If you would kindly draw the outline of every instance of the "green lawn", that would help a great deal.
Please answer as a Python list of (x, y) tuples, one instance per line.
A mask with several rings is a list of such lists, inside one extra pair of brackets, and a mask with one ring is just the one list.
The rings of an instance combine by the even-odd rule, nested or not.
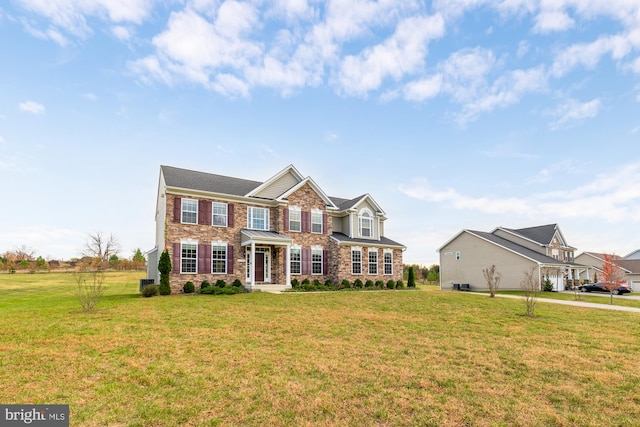
[(72, 425), (106, 426), (259, 425), (433, 425), (512, 426), (637, 425), (640, 414), (640, 314), (546, 304), (539, 304), (536, 318), (525, 317), (522, 301), (501, 298), (491, 299), (426, 287), (418, 291), (346, 292), (277, 295), (257, 293), (228, 296), (190, 295), (144, 298), (137, 295), (139, 273), (108, 273), (108, 291), (94, 314), (80, 312), (71, 274), (0, 274), (0, 403), (69, 403)]

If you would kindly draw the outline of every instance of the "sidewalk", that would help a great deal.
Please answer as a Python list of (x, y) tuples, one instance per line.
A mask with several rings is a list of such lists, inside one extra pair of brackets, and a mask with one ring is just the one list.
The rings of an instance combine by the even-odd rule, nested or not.
[[(550, 303), (573, 306), (589, 308), (593, 308), (620, 311), (633, 312), (640, 313), (640, 308), (596, 303), (592, 303), (580, 301), (559, 300), (544, 298), (537, 298), (537, 302), (546, 303)], [(496, 297), (516, 299), (524, 299), (523, 296), (496, 294)], [(487, 293), (482, 293), (470, 292), (469, 295), (482, 295), (489, 297)]]

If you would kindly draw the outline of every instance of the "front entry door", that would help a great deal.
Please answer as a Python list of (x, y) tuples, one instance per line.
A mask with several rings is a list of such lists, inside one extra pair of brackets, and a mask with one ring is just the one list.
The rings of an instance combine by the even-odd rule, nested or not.
[(254, 272), (255, 276), (255, 282), (264, 282), (265, 278), (265, 254), (262, 252), (255, 252), (255, 268)]

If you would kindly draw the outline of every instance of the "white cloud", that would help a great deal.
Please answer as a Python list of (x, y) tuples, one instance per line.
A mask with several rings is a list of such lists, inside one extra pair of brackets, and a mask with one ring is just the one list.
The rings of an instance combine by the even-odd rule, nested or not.
[(25, 112), (37, 115), (39, 114), (43, 114), (45, 112), (45, 108), (42, 104), (32, 101), (26, 101), (19, 104), (19, 110)]
[[(452, 188), (442, 190), (433, 188), (426, 179), (419, 179), (408, 185), (400, 185), (399, 191), (412, 198), (439, 204), (462, 211), (477, 212), (508, 217), (516, 215), (531, 220), (540, 220), (541, 214), (550, 215), (554, 218), (595, 219), (607, 222), (640, 222), (640, 162), (612, 170), (603, 171), (584, 184), (572, 188), (536, 194), (526, 197), (515, 196), (511, 197), (477, 197), (465, 195)], [(622, 181), (626, 185), (619, 185)]]
[(403, 90), (405, 99), (412, 101), (423, 101), (437, 96), (441, 92), (443, 81), (443, 77), (441, 73), (436, 75), (411, 82), (406, 84)]
[(444, 32), (444, 21), (440, 15), (433, 16), (413, 17), (402, 20), (396, 28), (394, 34), (382, 43), (367, 49), (357, 56), (347, 56), (342, 61), (337, 78), (340, 89), (345, 93), (361, 96), (366, 95), (369, 91), (378, 89), (385, 78), (392, 78), (397, 81), (407, 74), (415, 73), (423, 67), (428, 41), (441, 37)]
[(94, 93), (88, 92), (83, 95), (85, 99), (89, 100), (90, 101), (97, 101), (98, 97)]
[(119, 40), (122, 41), (126, 41), (130, 39), (133, 35), (133, 32), (131, 28), (126, 26), (118, 25), (117, 26), (113, 26), (111, 29), (112, 34)]
[(541, 33), (547, 33), (566, 30), (574, 26), (575, 21), (567, 15), (564, 11), (557, 10), (541, 11), (535, 18), (534, 32)]
[(550, 128), (555, 129), (569, 127), (585, 119), (594, 118), (599, 112), (601, 105), (601, 101), (598, 99), (594, 99), (587, 102), (581, 103), (575, 100), (570, 100), (556, 108), (556, 109), (550, 114), (558, 118), (550, 123)]

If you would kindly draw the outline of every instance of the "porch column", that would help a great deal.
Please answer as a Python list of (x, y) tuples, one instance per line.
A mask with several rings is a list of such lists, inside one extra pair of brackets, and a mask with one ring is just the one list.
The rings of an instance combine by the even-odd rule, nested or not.
[(285, 250), (285, 271), (286, 281), (285, 285), (289, 287), (291, 283), (290, 264), (290, 250), (291, 244), (287, 243)]
[(251, 288), (253, 289), (255, 285), (255, 242), (252, 241), (251, 246), (251, 254), (250, 258), (251, 262), (250, 274)]

